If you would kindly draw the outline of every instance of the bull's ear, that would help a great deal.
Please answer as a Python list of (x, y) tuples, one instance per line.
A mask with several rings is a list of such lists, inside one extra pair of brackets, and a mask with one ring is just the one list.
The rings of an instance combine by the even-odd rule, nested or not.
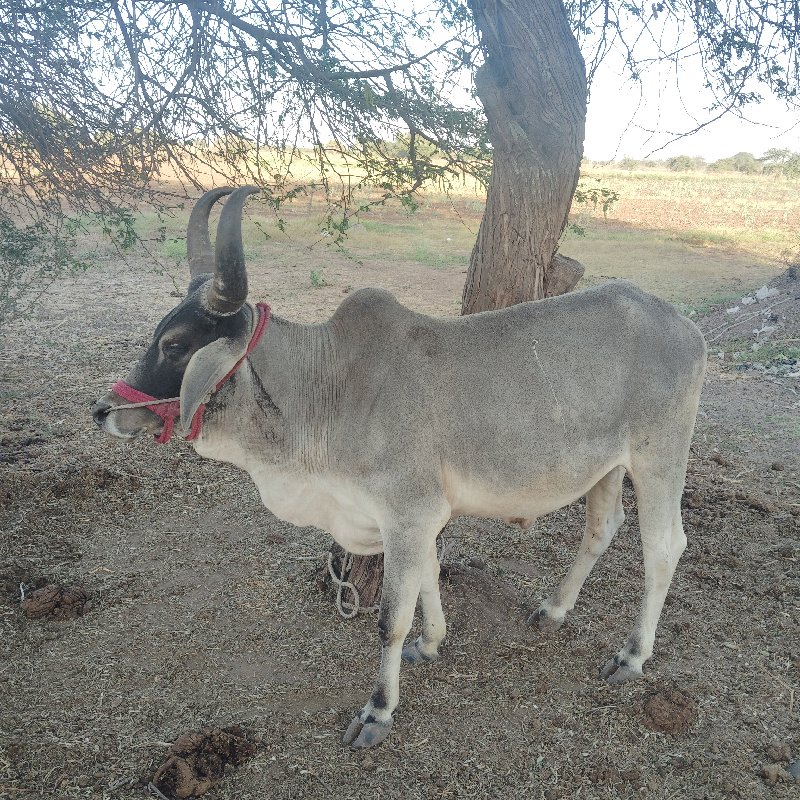
[(200, 405), (206, 401), (218, 383), (246, 353), (248, 341), (247, 336), (232, 338), (220, 338), (197, 351), (190, 360), (183, 378), (180, 394), (180, 410), (181, 424), (185, 431), (189, 430), (195, 413)]

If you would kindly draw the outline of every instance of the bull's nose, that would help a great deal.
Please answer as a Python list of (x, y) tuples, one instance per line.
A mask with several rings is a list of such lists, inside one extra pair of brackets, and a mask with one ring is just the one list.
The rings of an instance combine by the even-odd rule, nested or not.
[(101, 399), (94, 403), (91, 409), (92, 416), (95, 422), (98, 426), (102, 427), (107, 416), (112, 408), (112, 405), (106, 401)]

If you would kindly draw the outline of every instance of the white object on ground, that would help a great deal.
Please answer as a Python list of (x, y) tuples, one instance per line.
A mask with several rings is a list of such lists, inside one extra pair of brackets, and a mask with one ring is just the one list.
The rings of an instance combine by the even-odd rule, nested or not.
[(755, 292), (755, 296), (758, 301), (762, 301), (768, 298), (776, 296), (780, 293), (776, 288), (770, 288), (765, 285)]

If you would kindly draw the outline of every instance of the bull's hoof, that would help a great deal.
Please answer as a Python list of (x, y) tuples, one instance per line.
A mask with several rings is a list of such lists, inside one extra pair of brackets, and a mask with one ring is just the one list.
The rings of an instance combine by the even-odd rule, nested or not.
[(624, 683), (631, 680), (635, 680), (642, 676), (642, 669), (627, 662), (618, 655), (611, 658), (600, 671), (599, 676), (611, 685)]
[(560, 629), (564, 622), (564, 618), (558, 619), (551, 616), (546, 609), (540, 607), (537, 611), (531, 614), (527, 619), (527, 624), (538, 627), (539, 630), (544, 633), (553, 633)]
[(439, 656), (437, 652), (432, 655), (428, 655), (421, 650), (419, 646), (419, 639), (413, 642), (404, 646), (402, 652), (402, 660), (407, 663), (414, 665), (425, 663), (429, 663), (437, 660)]
[(392, 727), (393, 722), (392, 718), (385, 722), (372, 721), (363, 723), (359, 713), (350, 724), (343, 737), (342, 744), (349, 745), (353, 749), (364, 749), (378, 745), (387, 737)]

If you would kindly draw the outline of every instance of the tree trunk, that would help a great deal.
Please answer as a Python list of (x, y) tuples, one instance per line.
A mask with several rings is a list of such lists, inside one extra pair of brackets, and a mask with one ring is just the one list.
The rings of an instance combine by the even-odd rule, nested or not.
[(461, 306), (464, 314), (499, 308), (571, 290), (583, 271), (576, 261), (553, 258), (567, 219), (578, 176), (583, 147), (587, 94), (584, 63), (560, 0), (470, 0), (486, 60), (476, 74), (476, 90), (486, 111), (493, 150), (493, 167), (485, 211), (471, 258)]
[[(577, 261), (555, 253), (566, 222), (579, 175), (586, 115), (587, 87), (584, 63), (560, 0), (470, 0), (487, 61), (476, 73), (476, 89), (486, 111), (493, 150), (493, 167), (485, 212), (471, 257), (462, 303), (462, 314), (494, 309), (571, 291), (584, 271)], [(363, 557), (354, 562), (348, 578), (368, 601), (378, 602), (374, 589), (382, 584), (383, 557)]]
[(338, 610), (347, 619), (359, 612), (372, 610), (379, 606), (383, 579), (383, 555), (369, 556), (360, 556), (349, 554), (338, 543), (333, 543), (329, 551), (329, 561), (318, 570), (318, 580), (323, 591), (331, 594), (335, 597)]

